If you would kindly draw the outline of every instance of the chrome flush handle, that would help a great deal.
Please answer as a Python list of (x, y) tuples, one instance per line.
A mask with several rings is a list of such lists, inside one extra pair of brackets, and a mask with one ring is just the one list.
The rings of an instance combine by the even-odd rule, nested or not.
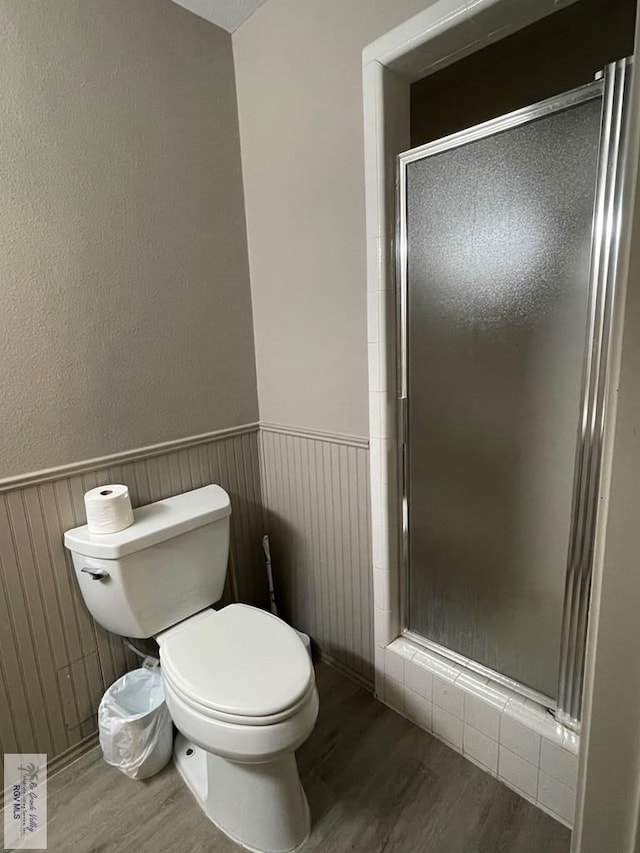
[(109, 577), (108, 571), (101, 569), (94, 569), (86, 567), (81, 569), (81, 572), (91, 575), (93, 580), (103, 580)]

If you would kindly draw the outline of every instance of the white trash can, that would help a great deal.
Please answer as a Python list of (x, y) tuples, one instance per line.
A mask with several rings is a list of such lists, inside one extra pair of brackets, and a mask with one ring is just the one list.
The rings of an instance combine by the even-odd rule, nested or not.
[(165, 702), (163, 680), (158, 667), (152, 669), (142, 668), (128, 672), (109, 687), (101, 700), (98, 711), (99, 738), (105, 762), (117, 768), (132, 779), (145, 779), (159, 772), (171, 759), (173, 739), (173, 725)]

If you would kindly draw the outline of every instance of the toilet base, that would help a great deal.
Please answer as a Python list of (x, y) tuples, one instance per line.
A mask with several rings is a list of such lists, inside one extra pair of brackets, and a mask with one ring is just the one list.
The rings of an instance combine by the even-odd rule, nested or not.
[(178, 733), (174, 746), (174, 761), (179, 773), (207, 816), (221, 831), (238, 844), (254, 853), (292, 853), (308, 839), (310, 828), (310, 814), (306, 798), (299, 779), (294, 753), (288, 753), (269, 762), (254, 764), (232, 762), (208, 752), (188, 741), (182, 734)]

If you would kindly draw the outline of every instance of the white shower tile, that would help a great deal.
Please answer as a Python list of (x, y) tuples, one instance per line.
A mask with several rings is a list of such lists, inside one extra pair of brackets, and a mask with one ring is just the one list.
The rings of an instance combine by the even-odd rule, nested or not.
[[(369, 71), (370, 66), (363, 68), (363, 105), (364, 123), (366, 131), (365, 136), (365, 146), (370, 144), (376, 124), (376, 108), (375, 85), (368, 81), (366, 76)], [(365, 171), (367, 179), (370, 177)]]
[(463, 673), (456, 681), (457, 686), (461, 687), (465, 692), (474, 696), (482, 703), (499, 711), (505, 707), (507, 700), (502, 692), (496, 689), (495, 685), (487, 679), (483, 679), (475, 674), (467, 674)]
[(388, 222), (393, 221), (393, 217), (389, 215), (390, 211), (387, 207), (386, 184), (386, 180), (393, 181), (393, 172), (387, 176), (384, 133), (384, 124), (378, 124), (376, 131), (377, 139), (376, 180), (378, 191), (378, 210), (379, 236), (384, 238), (387, 232)]
[(501, 714), (500, 744), (518, 756), (536, 767), (539, 765), (540, 747), (541, 739), (539, 735), (519, 722), (505, 714)]
[[(388, 521), (385, 519), (383, 523), (380, 526), (379, 531), (381, 548), (382, 548), (384, 552), (388, 552), (390, 548), (390, 533), (388, 525)], [(382, 451), (384, 452), (386, 442), (382, 442)]]
[(431, 672), (445, 680), (454, 682), (461, 673), (461, 668), (441, 658), (430, 652), (418, 652), (417, 656)]
[(412, 660), (416, 653), (416, 647), (413, 642), (403, 637), (398, 637), (393, 641), (392, 646), (395, 653), (402, 656), (406, 660)]
[(540, 769), (550, 776), (558, 780), (568, 787), (575, 789), (577, 784), (578, 760), (577, 755), (564, 749), (556, 744), (544, 738), (541, 746)]
[(392, 635), (392, 616), (391, 611), (374, 608), (374, 641), (377, 646), (385, 647), (395, 638), (390, 635)]
[(449, 743), (454, 748), (461, 753), (463, 744), (463, 721), (459, 719), (440, 707), (433, 705), (433, 733), (438, 737)]
[(376, 679), (377, 682), (378, 677), (384, 678), (384, 648), (376, 646), (374, 649), (374, 667)]
[(367, 293), (367, 334), (369, 343), (377, 342), (379, 339), (379, 298), (376, 291), (368, 290)]
[(479, 698), (473, 694), (467, 693), (464, 700), (464, 719), (467, 724), (480, 732), (497, 743), (499, 739), (500, 721), (500, 711), (495, 707), (489, 704), (483, 699)]
[(432, 700), (432, 688), (433, 676), (430, 670), (426, 667), (421, 659), (419, 651), (405, 666), (405, 683), (407, 687), (418, 694), (425, 699)]
[(405, 48), (412, 39), (416, 37), (415, 26), (413, 19), (409, 19), (396, 26), (393, 30), (379, 39), (376, 43), (379, 47), (379, 54), (383, 54), (388, 51), (402, 52), (406, 52)]
[(530, 715), (532, 719), (543, 725), (551, 723), (550, 730), (558, 727), (562, 728), (553, 715), (549, 711), (549, 709), (533, 699), (528, 698), (525, 700), (524, 707), (525, 713)]
[(382, 610), (390, 610), (390, 582), (389, 572), (378, 569), (374, 569), (373, 576), (374, 600), (376, 607)]
[(381, 484), (370, 480), (370, 489), (371, 493), (370, 497), (371, 503), (371, 514), (373, 519), (378, 520), (382, 518), (381, 513)]
[(523, 759), (503, 746), (499, 747), (498, 777), (505, 782), (532, 798), (536, 798), (538, 779), (538, 768)]
[[(366, 176), (365, 187), (365, 209), (368, 256), (371, 257), (374, 250), (372, 242), (378, 240), (380, 236), (378, 225), (378, 191), (377, 178)], [(378, 290), (380, 278), (379, 273), (375, 268), (370, 266), (369, 260), (367, 263), (367, 290)]]
[(541, 771), (539, 775), (539, 782), (537, 799), (539, 803), (557, 815), (565, 822), (572, 825), (574, 818), (576, 795), (575, 789), (569, 787), (558, 780)]
[(487, 678), (467, 669), (461, 668), (461, 672), (457, 679), (459, 685), (464, 689), (472, 692), (479, 688), (485, 687), (490, 682)]
[(392, 302), (393, 297), (391, 292), (387, 289), (381, 289), (378, 293), (378, 305), (377, 309), (378, 331), (378, 342), (387, 342), (389, 339), (390, 326), (394, 317), (393, 303)]
[[(369, 460), (370, 468), (370, 482), (378, 483), (382, 484), (381, 467), (381, 459), (379, 449), (374, 450), (372, 446), (373, 442), (377, 439), (370, 439), (370, 446)], [(374, 566), (376, 565), (374, 560)]]
[(379, 343), (378, 346), (379, 370), (379, 376), (378, 380), (379, 384), (378, 391), (386, 393), (389, 387), (389, 380), (387, 366), (387, 355), (384, 343)]
[(372, 524), (372, 555), (374, 568), (380, 568), (381, 566), (383, 541), (383, 532), (381, 526), (377, 524)]
[(513, 707), (519, 706), (520, 707), (524, 707), (527, 701), (526, 697), (508, 688), (498, 684), (497, 682), (490, 682), (490, 684), (500, 692), (507, 700), (507, 704), (509, 704)]
[[(371, 514), (373, 519), (381, 521), (388, 517), (389, 505), (389, 499), (388, 488), (383, 488), (383, 484), (370, 481), (371, 493)], [(381, 564), (380, 568), (387, 568)]]
[(393, 477), (394, 469), (393, 465), (394, 461), (392, 457), (393, 451), (391, 440), (387, 438), (380, 439), (380, 459), (381, 463), (380, 474), (382, 484), (385, 485), (394, 481)]
[(498, 743), (481, 732), (468, 725), (465, 725), (463, 735), (463, 754), (472, 758), (483, 767), (490, 771), (493, 775), (497, 775), (498, 765)]
[(389, 677), (402, 684), (404, 684), (404, 667), (405, 659), (391, 648), (387, 647), (385, 650), (385, 676)]
[(380, 123), (376, 120), (376, 124), (366, 136), (364, 153), (365, 177), (365, 183), (369, 182), (376, 184), (379, 193), (380, 189), (380, 177), (379, 160), (384, 157), (384, 140), (380, 128)]
[[(383, 543), (379, 541), (378, 546), (375, 550), (376, 551), (373, 564), (375, 570), (385, 571), (388, 575), (390, 572), (389, 555), (389, 551), (383, 547)], [(384, 606), (382, 605), (376, 605), (387, 609), (391, 609), (391, 601)], [(379, 486), (380, 489), (384, 487)], [(372, 495), (373, 493), (373, 487), (372, 489)]]
[[(384, 191), (384, 184), (379, 180), (380, 168), (380, 160), (382, 156), (378, 147), (377, 159), (375, 165), (375, 179), (371, 180), (366, 180), (365, 186), (366, 198), (366, 211), (367, 235), (368, 239), (381, 239), (380, 247), (382, 248), (382, 240), (385, 234), (386, 218)], [(376, 289), (380, 289), (384, 288), (383, 277), (378, 278), (379, 285)]]
[(366, 121), (370, 124), (375, 124), (382, 111), (383, 105), (382, 95), (383, 93), (383, 85), (382, 66), (376, 61), (365, 62), (363, 57), (363, 96), (366, 109)]
[[(388, 525), (383, 529), (386, 535), (385, 546), (389, 556), (389, 563), (398, 578), (399, 573), (397, 565), (398, 563), (397, 555), (398, 545), (398, 538), (396, 529), (393, 527), (390, 530)], [(393, 526), (395, 520), (395, 513), (388, 519)], [(390, 502), (392, 504), (393, 492), (391, 489), (390, 494)], [(414, 646), (418, 651), (418, 645)]]
[(564, 728), (562, 740), (562, 745), (564, 749), (576, 755), (579, 755), (580, 745), (580, 736), (575, 732), (567, 728)]
[(378, 392), (369, 394), (369, 432), (371, 438), (381, 438), (382, 425), (381, 418), (381, 394)]
[(373, 124), (370, 131), (365, 134), (364, 145), (364, 158), (365, 180), (373, 182), (377, 177), (377, 164), (379, 140), (377, 132), (377, 125)]
[(383, 69), (381, 62), (387, 53), (396, 47), (398, 27), (396, 27), (365, 47), (362, 54), (362, 60), (363, 64), (366, 68), (381, 69), (379, 73), (380, 78), (380, 82), (374, 78), (374, 71), (371, 72), (370, 76), (373, 85), (382, 85), (381, 80)]
[[(513, 10), (512, 17), (508, 24), (505, 21), (503, 9), (497, 8), (495, 3), (488, 3), (484, 0), (470, 0), (466, 5), (466, 13), (476, 29), (479, 35), (495, 39), (498, 33), (509, 34), (515, 28), (525, 26), (539, 17), (541, 4), (539, 0), (521, 0)], [(554, 0), (553, 6), (560, 8), (563, 4), (562, 0)]]
[(420, 727), (428, 731), (432, 731), (432, 702), (410, 689), (405, 685), (405, 713), (407, 717)]
[(385, 684), (384, 667), (384, 649), (378, 647), (374, 647), (374, 667), (375, 677), (374, 681), (375, 695), (381, 702), (384, 702), (384, 688)]
[(505, 708), (504, 714), (522, 725), (526, 728), (557, 743), (562, 743), (563, 735), (565, 728), (559, 724), (544, 706), (527, 698), (524, 702), (510, 699)]
[(381, 438), (388, 438), (393, 432), (397, 418), (397, 402), (395, 397), (388, 393), (381, 395), (380, 406), (380, 412)]
[(461, 720), (464, 715), (464, 692), (452, 682), (434, 675), (433, 680), (433, 703)]
[(406, 668), (415, 654), (415, 646), (401, 637), (397, 637), (389, 644), (385, 650), (385, 674), (404, 685)]
[[(376, 312), (379, 312), (380, 301), (379, 296), (380, 291), (384, 286), (384, 261), (383, 242), (381, 237), (367, 237), (367, 292), (376, 302)], [(377, 330), (380, 328), (378, 315), (378, 323)]]
[(370, 390), (372, 392), (378, 392), (382, 390), (380, 386), (379, 365), (379, 355), (378, 351), (379, 347), (378, 343), (368, 343), (368, 370)]
[(404, 713), (404, 687), (403, 683), (389, 676), (386, 666), (386, 655), (385, 658), (384, 702), (389, 705), (401, 713)]

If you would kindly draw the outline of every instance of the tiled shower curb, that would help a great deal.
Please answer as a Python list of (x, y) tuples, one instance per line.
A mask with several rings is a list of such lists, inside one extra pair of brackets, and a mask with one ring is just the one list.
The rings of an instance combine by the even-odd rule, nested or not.
[(546, 708), (439, 656), (399, 637), (384, 649), (382, 664), (385, 672), (376, 673), (379, 699), (442, 741), (566, 826), (572, 829), (576, 794), (579, 736), (555, 720)]

